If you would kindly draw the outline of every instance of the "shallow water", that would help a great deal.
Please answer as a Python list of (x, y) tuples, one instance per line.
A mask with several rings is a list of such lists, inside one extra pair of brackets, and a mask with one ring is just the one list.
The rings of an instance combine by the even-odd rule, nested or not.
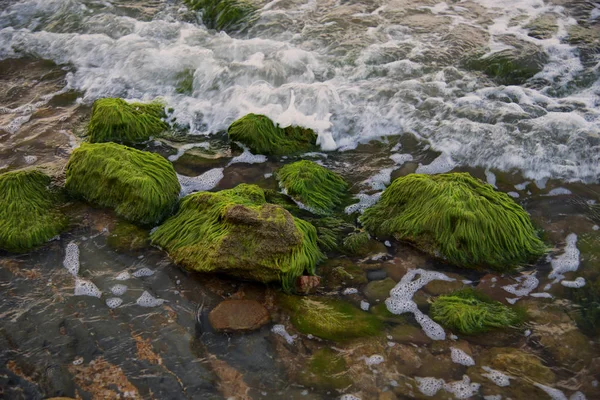
[[(421, 338), (403, 342), (391, 338), (395, 324), (386, 325), (383, 339), (334, 344), (299, 335), (291, 344), (270, 329), (280, 323), (292, 336), (297, 334), (275, 302), (277, 289), (218, 277), (193, 275), (173, 265), (159, 249), (115, 250), (106, 244), (117, 219), (108, 212), (79, 204), (68, 206), (78, 223), (70, 232), (29, 255), (0, 254), (0, 393), (6, 398), (44, 398), (59, 395), (87, 398), (139, 397), (144, 398), (272, 398), (329, 399), (352, 393), (363, 399), (414, 398), (439, 385), (438, 398), (473, 396), (568, 398), (582, 392), (588, 399), (600, 397), (600, 366), (598, 332), (580, 321), (581, 309), (573, 300), (578, 289), (563, 285), (582, 277), (589, 283), (600, 278), (600, 218), (589, 206), (600, 199), (600, 76), (598, 52), (600, 9), (592, 3), (535, 0), (502, 2), (484, 0), (443, 3), (432, 1), (262, 1), (259, 20), (246, 32), (229, 35), (208, 30), (180, 1), (27, 0), (0, 2), (0, 169), (13, 170), (36, 164), (59, 177), (69, 154), (82, 139), (92, 101), (108, 96), (147, 100), (160, 96), (174, 111), (175, 125), (193, 136), (149, 143), (146, 148), (168, 157), (182, 176), (193, 177), (213, 171), (185, 187), (221, 190), (246, 182), (277, 189), (272, 173), (289, 158), (258, 159), (230, 149), (223, 132), (234, 119), (252, 111), (265, 114), (283, 125), (298, 124), (317, 130), (321, 152), (302, 156), (323, 163), (352, 182), (352, 192), (367, 205), (396, 177), (415, 172), (467, 171), (511, 194), (531, 215), (553, 249), (549, 258), (510, 277), (453, 269), (393, 242), (382, 259), (352, 259), (375, 276), (400, 280), (404, 266), (438, 270), (523, 306), (534, 316), (527, 326), (509, 334), (449, 338), (438, 345)], [(518, 391), (523, 382), (543, 384), (537, 376), (516, 376), (508, 387), (499, 386), (452, 361), (452, 345), (465, 350), (475, 361), (486, 360), (496, 347), (517, 348), (540, 359), (557, 377), (548, 385), (556, 390)], [(546, 51), (543, 69), (522, 85), (505, 85), (464, 67), (464, 60), (473, 51), (497, 52), (507, 48), (507, 42)], [(259, 299), (271, 312), (272, 323), (250, 334), (219, 334), (212, 331), (206, 315), (222, 298)], [(338, 391), (299, 381), (308, 355), (323, 347), (331, 347), (346, 359), (353, 384)], [(69, 243), (77, 244), (80, 254), (79, 278), (93, 283), (102, 296), (75, 296), (76, 278), (62, 265)], [(555, 17), (556, 30), (540, 38), (531, 36), (530, 22), (547, 13)], [(568, 40), (573, 26), (591, 27), (590, 42)], [(332, 293), (358, 305), (367, 300), (363, 284), (355, 294)], [(177, 92), (183, 74), (193, 74), (192, 90), (185, 94)], [(124, 270), (131, 274), (147, 267), (153, 275), (116, 279)], [(437, 292), (430, 287), (421, 292), (421, 309)], [(577, 361), (559, 352), (560, 346), (571, 346)], [(566, 271), (563, 284), (555, 281), (557, 268)], [(538, 285), (531, 290), (533, 272)], [(117, 284), (128, 286), (121, 295)]]

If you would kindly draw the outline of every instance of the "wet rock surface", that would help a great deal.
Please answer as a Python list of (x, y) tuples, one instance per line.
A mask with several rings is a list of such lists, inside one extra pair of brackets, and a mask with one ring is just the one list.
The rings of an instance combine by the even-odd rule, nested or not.
[(269, 314), (266, 308), (258, 302), (253, 300), (225, 300), (212, 310), (209, 315), (209, 320), (213, 328), (217, 331), (249, 331), (257, 329), (269, 322)]

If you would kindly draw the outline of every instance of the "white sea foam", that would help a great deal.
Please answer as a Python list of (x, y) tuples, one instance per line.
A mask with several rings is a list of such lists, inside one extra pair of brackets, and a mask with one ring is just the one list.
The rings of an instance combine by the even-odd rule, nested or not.
[(580, 253), (577, 247), (577, 234), (571, 233), (566, 238), (566, 245), (563, 254), (560, 255), (551, 260), (552, 271), (548, 274), (549, 278), (559, 281), (564, 278), (564, 273), (577, 271), (580, 263), (579, 259)]
[(113, 285), (110, 289), (111, 293), (116, 296), (120, 296), (124, 294), (127, 290), (127, 286), (122, 284), (115, 284), (117, 285)]
[[(264, 155), (256, 155), (252, 154), (248, 148), (242, 144), (238, 142), (235, 143), (243, 149), (242, 154), (233, 158), (228, 164), (228, 166), (237, 163), (245, 163), (249, 164), (262, 163), (267, 161), (267, 157)], [(221, 177), (219, 180), (223, 178)]]
[(471, 356), (470, 356), (462, 350), (458, 348), (451, 347), (451, 358), (453, 362), (462, 365), (467, 366), (471, 366), (475, 365), (475, 362)]
[(100, 298), (102, 296), (102, 292), (100, 290), (93, 282), (80, 278), (76, 278), (75, 283), (75, 287), (74, 294), (77, 296), (88, 296)]
[(74, 242), (69, 242), (66, 248), (66, 252), (65, 257), (63, 261), (63, 265), (72, 276), (77, 276), (80, 267), (79, 254), (79, 249), (78, 245)]
[(367, 302), (363, 300), (361, 300), (360, 306), (363, 311), (368, 311), (370, 307), (370, 304)]
[(168, 157), (168, 161), (174, 162), (176, 161), (188, 151), (194, 148), (202, 148), (207, 149), (210, 147), (209, 143), (205, 142), (200, 142), (202, 143), (192, 143), (183, 145), (177, 148), (177, 153)]
[(209, 170), (198, 176), (194, 177), (189, 177), (177, 174), (178, 179), (181, 187), (180, 196), (181, 198), (193, 192), (208, 191), (217, 186), (224, 176), (224, 168), (215, 168), (210, 170)]
[(503, 387), (509, 386), (511, 377), (499, 371), (493, 369), (487, 366), (481, 367), (487, 372), (481, 375), (489, 379), (493, 382), (498, 386)]
[(149, 293), (148, 291), (144, 291), (140, 297), (136, 300), (136, 302), (139, 306), (146, 307), (156, 307), (161, 305), (167, 300), (156, 298)]
[(356, 197), (359, 201), (359, 202), (346, 207), (345, 211), (348, 215), (356, 212), (362, 213), (367, 208), (373, 205), (378, 201), (381, 196), (381, 192), (379, 192), (371, 195), (363, 193), (359, 193)]
[(137, 278), (144, 277), (152, 276), (154, 273), (154, 271), (147, 267), (143, 267), (133, 272), (132, 275), (133, 276)]
[(127, 271), (121, 271), (115, 278), (115, 280), (122, 281), (128, 280), (131, 278), (131, 274)]
[(535, 386), (541, 389), (545, 392), (550, 396), (551, 400), (568, 400), (568, 399), (564, 393), (558, 389), (553, 388), (539, 383), (534, 383), (534, 387)]
[(295, 339), (297, 338), (297, 335), (289, 335), (289, 334), (286, 330), (284, 325), (279, 324), (275, 324), (271, 329), (272, 332), (283, 337), (286, 341), (289, 344), (293, 344)]
[(565, 188), (559, 187), (551, 190), (545, 195), (549, 196), (553, 196), (568, 195), (572, 194), (572, 192)]
[(518, 283), (508, 285), (501, 287), (507, 292), (519, 297), (527, 296), (534, 290), (538, 287), (539, 281), (535, 275), (537, 273), (532, 273), (534, 274), (521, 276), (516, 279)]
[(365, 364), (368, 366), (372, 366), (380, 364), (384, 362), (385, 361), (383, 356), (379, 355), (372, 355), (372, 356), (365, 358)]
[(582, 277), (577, 277), (576, 279), (571, 281), (563, 280), (561, 282), (562, 285), (566, 287), (573, 288), (580, 288), (585, 286), (586, 282), (584, 278)]
[(123, 302), (124, 301), (120, 298), (116, 297), (111, 297), (113, 298), (107, 298), (106, 300), (106, 304), (109, 308), (113, 309), (119, 307)]

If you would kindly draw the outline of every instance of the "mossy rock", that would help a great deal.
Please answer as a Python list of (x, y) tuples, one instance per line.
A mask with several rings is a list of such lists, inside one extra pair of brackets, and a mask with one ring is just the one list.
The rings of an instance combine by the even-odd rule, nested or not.
[(535, 38), (540, 39), (548, 39), (553, 35), (557, 33), (558, 29), (557, 19), (555, 14), (543, 14), (533, 20), (524, 27), (529, 30), (528, 35)]
[(51, 177), (35, 170), (25, 170), (4, 173), (0, 175), (0, 249), (12, 252), (26, 252), (44, 243), (61, 232), (67, 225), (67, 219), (58, 209), (60, 202), (60, 197), (56, 191), (51, 188)]
[(468, 268), (488, 267), (500, 271), (509, 270), (515, 266), (535, 261), (548, 250), (534, 228), (526, 211), (505, 193), (496, 191), (493, 187), (466, 173), (451, 173), (436, 175), (412, 174), (397, 179), (386, 189), (377, 203), (365, 211), (361, 219), (364, 226), (378, 237), (391, 236), (398, 240), (405, 240), (413, 243), (423, 251), (433, 256), (441, 257), (449, 263)]
[(524, 317), (523, 313), (508, 307), (499, 302), (487, 299), (486, 297), (471, 289), (465, 289), (454, 293), (436, 298), (431, 306), (430, 315), (433, 319), (448, 329), (465, 334), (475, 334), (499, 328), (505, 328), (518, 325), (523, 321)]
[(498, 83), (508, 85), (515, 85), (522, 84), (527, 80), (542, 70), (548, 59), (547, 54), (539, 47), (531, 43), (520, 40), (515, 37), (510, 35), (499, 37), (499, 40), (512, 47), (490, 54), (476, 55), (468, 59), (465, 63), (466, 68), (483, 72)]
[(282, 207), (267, 203), (262, 189), (255, 185), (241, 184), (235, 188), (214, 193), (202, 192), (191, 194), (182, 199), (178, 213), (170, 218), (151, 235), (152, 242), (166, 250), (175, 262), (195, 271), (208, 273), (219, 272), (247, 279), (263, 282), (280, 281), (286, 291), (293, 289), (296, 278), (306, 273), (314, 276), (316, 264), (324, 257), (317, 246), (316, 230), (310, 223), (294, 217)]
[(331, 290), (339, 290), (344, 287), (349, 286), (356, 286), (367, 283), (367, 278), (364, 270), (349, 260), (341, 259), (332, 259), (327, 261), (324, 265), (320, 266), (318, 272), (326, 289)]
[(282, 128), (277, 125), (265, 115), (249, 114), (232, 123), (228, 129), (228, 133), (229, 137), (232, 142), (239, 142), (247, 146), (253, 153), (269, 155), (286, 155), (315, 150), (317, 149), (316, 144), (317, 135), (312, 130), (293, 126)]
[(364, 293), (368, 300), (373, 303), (382, 302), (390, 297), (390, 292), (396, 285), (395, 281), (388, 277), (382, 280), (374, 281), (370, 282), (365, 288)]
[(380, 304), (371, 305), (369, 309), (370, 313), (376, 316), (383, 321), (396, 324), (405, 324), (407, 320), (406, 320), (405, 316), (401, 315), (394, 314), (389, 311), (384, 303), (378, 303)]
[(298, 381), (304, 386), (323, 390), (342, 389), (352, 385), (352, 380), (348, 373), (348, 367), (344, 358), (335, 351), (328, 348), (318, 349), (308, 360), (304, 368), (300, 373)]
[(158, 224), (175, 209), (179, 198), (180, 186), (172, 164), (160, 155), (139, 150), (113, 143), (88, 144), (84, 143), (72, 153), (66, 168), (66, 188), (71, 195), (102, 206), (112, 208), (120, 216), (132, 222), (147, 225)]
[(139, 227), (125, 221), (119, 221), (116, 225), (114, 229), (111, 230), (107, 238), (107, 244), (112, 248), (119, 251), (138, 251), (145, 248), (149, 245), (149, 234), (148, 230)]
[(92, 108), (92, 114), (88, 129), (88, 134), (90, 143), (113, 142), (132, 144), (144, 142), (151, 137), (159, 135), (168, 128), (167, 124), (161, 120), (165, 116), (163, 104), (158, 102), (146, 103), (130, 103), (118, 98), (103, 98), (95, 101)]
[(343, 242), (343, 250), (345, 254), (361, 257), (365, 257), (369, 255), (383, 253), (387, 253), (388, 251), (387, 247), (382, 243), (371, 238), (367, 232), (354, 232), (346, 237)]
[(246, 0), (185, 0), (185, 2), (193, 11), (202, 11), (202, 20), (208, 29), (215, 29), (219, 31), (233, 32), (242, 30), (252, 25), (258, 17), (257, 11), (258, 9), (254, 4)]
[(348, 302), (336, 299), (321, 297), (282, 296), (282, 305), (290, 311), (291, 323), (301, 332), (305, 334), (311, 334), (320, 338), (340, 342), (359, 337), (374, 336), (381, 332), (383, 327), (382, 321), (375, 316), (361, 310)]
[(286, 165), (276, 172), (276, 176), (281, 186), (287, 194), (297, 201), (305, 205), (308, 209), (316, 214), (326, 215), (331, 213), (337, 208), (341, 206), (348, 195), (347, 193), (348, 185), (340, 175), (314, 162), (306, 160), (300, 161)]

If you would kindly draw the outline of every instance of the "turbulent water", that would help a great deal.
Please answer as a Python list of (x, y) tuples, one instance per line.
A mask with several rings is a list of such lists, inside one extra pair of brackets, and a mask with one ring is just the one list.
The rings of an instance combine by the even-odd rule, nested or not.
[[(411, 312), (410, 334), (400, 334), (391, 323), (377, 341), (333, 344), (293, 332), (288, 318), (275, 311), (275, 289), (221, 277), (199, 276), (179, 269), (157, 248), (116, 249), (108, 243), (117, 220), (111, 212), (76, 203), (69, 212), (78, 216), (77, 227), (29, 255), (0, 255), (0, 397), (38, 399), (61, 395), (90, 398), (310, 399), (343, 399), (460, 398), (600, 398), (600, 379), (598, 294), (587, 289), (600, 283), (600, 214), (595, 206), (600, 200), (600, 5), (566, 0), (482, 0), (443, 2), (423, 0), (277, 0), (258, 3), (258, 20), (241, 32), (217, 32), (204, 27), (200, 13), (192, 12), (180, 0), (0, 0), (0, 102), (0, 172), (35, 165), (60, 173), (72, 149), (80, 142), (93, 100), (108, 97), (142, 100), (162, 99), (173, 112), (168, 119), (177, 131), (191, 134), (182, 141), (156, 140), (145, 146), (174, 162), (184, 195), (196, 190), (227, 189), (243, 182), (278, 188), (272, 172), (290, 159), (231, 152), (222, 135), (232, 121), (250, 112), (265, 114), (283, 126), (300, 125), (316, 130), (321, 151), (304, 155), (344, 174), (359, 202), (346, 209), (349, 213), (373, 204), (393, 178), (415, 172), (467, 171), (508, 193), (524, 206), (553, 249), (546, 259), (510, 277), (453, 269), (398, 243), (385, 243), (382, 254), (352, 261), (364, 268), (371, 283), (387, 278), (400, 283), (388, 303)], [(508, 304), (524, 305), (531, 321), (513, 332), (459, 337), (449, 335), (427, 316), (428, 302), (448, 288), (475, 286)], [(249, 334), (216, 334), (209, 326), (207, 312), (228, 297), (256, 299), (269, 309), (273, 323)], [(352, 382), (337, 390), (301, 379), (308, 357), (326, 346), (345, 359)], [(503, 79), (474, 70), (468, 62), (475, 56), (483, 60), (514, 49), (526, 60), (539, 60), (539, 68), (525, 80)], [(365, 285), (325, 294), (344, 298), (366, 310), (385, 299), (372, 300)], [(487, 374), (475, 373), (473, 362)]]

